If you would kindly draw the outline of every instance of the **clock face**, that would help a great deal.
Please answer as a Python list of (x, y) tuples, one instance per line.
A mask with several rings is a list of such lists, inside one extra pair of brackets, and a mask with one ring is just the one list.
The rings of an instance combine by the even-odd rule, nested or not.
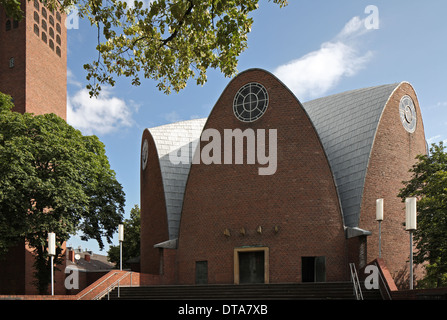
[(148, 143), (146, 139), (145, 139), (143, 143), (142, 151), (141, 156), (142, 169), (144, 170), (146, 168), (148, 156)]
[(235, 115), (240, 121), (245, 122), (251, 122), (255, 121), (261, 117), (266, 111), (268, 106), (268, 95), (267, 91), (264, 86), (258, 83), (253, 82), (245, 85), (239, 89), (234, 98), (233, 105), (233, 111)]
[(414, 132), (416, 128), (417, 118), (416, 109), (415, 109), (413, 100), (407, 95), (406, 95), (401, 99), (399, 107), (400, 117), (402, 124), (406, 131), (410, 133)]

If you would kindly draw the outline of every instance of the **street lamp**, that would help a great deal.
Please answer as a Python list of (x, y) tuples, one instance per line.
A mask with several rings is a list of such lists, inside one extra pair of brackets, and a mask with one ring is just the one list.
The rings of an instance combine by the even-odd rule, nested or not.
[(56, 253), (55, 233), (51, 233), (48, 233), (48, 254), (50, 255), (51, 261), (51, 287), (52, 295), (54, 295), (54, 257)]
[(118, 227), (119, 238), (120, 246), (120, 270), (122, 270), (122, 243), (124, 240), (124, 225), (122, 224), (121, 223)]
[(413, 231), (417, 229), (417, 214), (416, 203), (417, 201), (415, 197), (410, 197), (412, 198), (406, 198), (405, 202), (406, 204), (406, 230), (409, 231), (410, 239), (410, 290), (414, 289), (413, 288)]
[(377, 199), (376, 202), (376, 220), (378, 221), (379, 225), (379, 258), (381, 258), (381, 223), (383, 220), (383, 206), (384, 200), (382, 199)]

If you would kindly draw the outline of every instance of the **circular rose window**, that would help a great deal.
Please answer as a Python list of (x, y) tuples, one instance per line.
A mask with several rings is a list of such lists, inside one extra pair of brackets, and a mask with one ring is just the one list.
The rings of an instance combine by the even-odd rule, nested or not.
[(413, 101), (408, 95), (406, 95), (401, 99), (399, 107), (400, 116), (402, 124), (406, 130), (410, 133), (414, 132), (416, 128), (417, 117), (416, 112)]
[(239, 89), (234, 98), (233, 106), (233, 110), (235, 115), (240, 121), (245, 122), (252, 122), (258, 119), (265, 113), (268, 106), (268, 95), (267, 91), (264, 86), (258, 83), (253, 82), (245, 85)]

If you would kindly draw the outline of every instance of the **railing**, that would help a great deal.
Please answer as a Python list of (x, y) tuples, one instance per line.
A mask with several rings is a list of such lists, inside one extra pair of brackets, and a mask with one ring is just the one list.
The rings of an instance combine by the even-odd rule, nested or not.
[(132, 272), (128, 272), (125, 274), (112, 284), (92, 299), (94, 300), (98, 300), (100, 299), (107, 294), (108, 300), (110, 299), (109, 295), (112, 290), (116, 287), (118, 287), (118, 299), (120, 296), (120, 281), (121, 281), (125, 278), (130, 275), (131, 279), (130, 280), (130, 286), (132, 286)]
[(353, 283), (355, 295), (357, 300), (363, 300), (363, 296), (360, 283), (354, 263), (350, 263), (349, 265), (351, 274), (351, 279)]
[[(132, 272), (126, 272), (126, 273), (121, 276), (121, 277), (111, 284), (106, 287), (105, 289), (95, 296), (92, 300), (98, 300), (107, 294), (108, 295), (114, 288), (118, 286), (118, 295), (119, 297), (119, 292), (120, 282), (128, 276), (130, 275), (130, 286), (132, 286)], [(105, 282), (109, 280), (112, 277), (119, 273), (120, 272), (114, 272), (104, 279), (99, 283), (93, 287), (87, 292), (79, 296), (77, 300), (80, 300), (85, 296), (93, 291), (99, 287)]]

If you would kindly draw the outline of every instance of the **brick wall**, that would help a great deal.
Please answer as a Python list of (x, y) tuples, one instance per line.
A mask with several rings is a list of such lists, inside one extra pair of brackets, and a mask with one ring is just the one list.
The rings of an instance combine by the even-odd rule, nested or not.
[(148, 130), (144, 130), (142, 140), (142, 147), (144, 141), (148, 140), (148, 151), (147, 168), (143, 170), (140, 162), (140, 192), (141, 218), (140, 263), (140, 270), (142, 273), (159, 274), (160, 264), (160, 254), (159, 249), (152, 247), (156, 244), (164, 241), (169, 240), (165, 198), (161, 173), (157, 150), (153, 139)]
[[(208, 283), (234, 283), (234, 248), (262, 246), (269, 248), (269, 283), (301, 282), (301, 256), (326, 256), (326, 281), (348, 280), (345, 241), (341, 213), (334, 183), (325, 154), (315, 131), (303, 108), (294, 96), (285, 86), (269, 73), (261, 70), (249, 70), (241, 74), (229, 83), (210, 114), (205, 128), (217, 129), (223, 135), (223, 129), (277, 129), (277, 172), (272, 175), (258, 175), (258, 165), (235, 165), (225, 164), (217, 165), (193, 164), (187, 184), (181, 221), (177, 261), (179, 284), (195, 283), (195, 261), (208, 260)], [(253, 80), (264, 85), (270, 96), (268, 111), (254, 123), (244, 123), (235, 118), (232, 108), (234, 96), (241, 86)], [(241, 228), (245, 228), (245, 236), (240, 233)], [(223, 235), (227, 228), (231, 236)], [(261, 225), (262, 233), (256, 231)], [(202, 148), (208, 142), (202, 142)]]
[[(416, 94), (410, 84), (402, 83), (394, 92), (386, 105), (381, 118), (371, 153), (364, 189), (360, 219), (360, 228), (371, 231), (372, 235), (368, 237), (368, 261), (372, 261), (379, 256), (378, 233), (378, 224), (375, 219), (376, 207), (375, 199), (384, 198), (384, 219), (381, 226), (382, 234), (382, 256), (386, 265), (400, 287), (408, 285), (408, 281), (398, 282), (399, 278), (406, 279), (410, 270), (407, 261), (409, 257), (409, 234), (405, 229), (405, 205), (397, 195), (403, 186), (402, 182), (410, 179), (411, 175), (408, 171), (415, 162), (416, 154), (424, 154), (426, 150), (425, 136), (421, 113)], [(399, 112), (399, 103), (403, 95), (409, 95), (413, 99), (417, 113), (417, 130), (411, 134), (406, 131), (402, 125)], [(416, 270), (419, 278), (423, 269), (419, 266)]]
[[(67, 35), (65, 25), (65, 14), (60, 15), (60, 22), (55, 14), (46, 9), (46, 19), (42, 11), (42, 6), (39, 1), (39, 9), (35, 8), (34, 1), (22, 1), (22, 9), (24, 13), (24, 19), (18, 23), (18, 28), (13, 28), (9, 31), (5, 31), (5, 25), (7, 19), (4, 9), (0, 8), (0, 57), (0, 91), (14, 96), (15, 112), (28, 112), (37, 114), (54, 113), (66, 120), (67, 80), (67, 64), (66, 49)], [(10, 69), (9, 60), (14, 57), (14, 67)], [(34, 24), (39, 27), (38, 36), (34, 31)], [(46, 38), (46, 43), (41, 39), (44, 31)], [(34, 16), (36, 12), (39, 22), (35, 21)], [(50, 36), (50, 27), (53, 31), (54, 36)], [(58, 44), (56, 38), (60, 36), (60, 45)], [(53, 41), (53, 50), (48, 44)], [(60, 48), (60, 57), (55, 51)], [(46, 31), (44, 30), (43, 21), (46, 26)], [(53, 24), (49, 21), (52, 16)]]

